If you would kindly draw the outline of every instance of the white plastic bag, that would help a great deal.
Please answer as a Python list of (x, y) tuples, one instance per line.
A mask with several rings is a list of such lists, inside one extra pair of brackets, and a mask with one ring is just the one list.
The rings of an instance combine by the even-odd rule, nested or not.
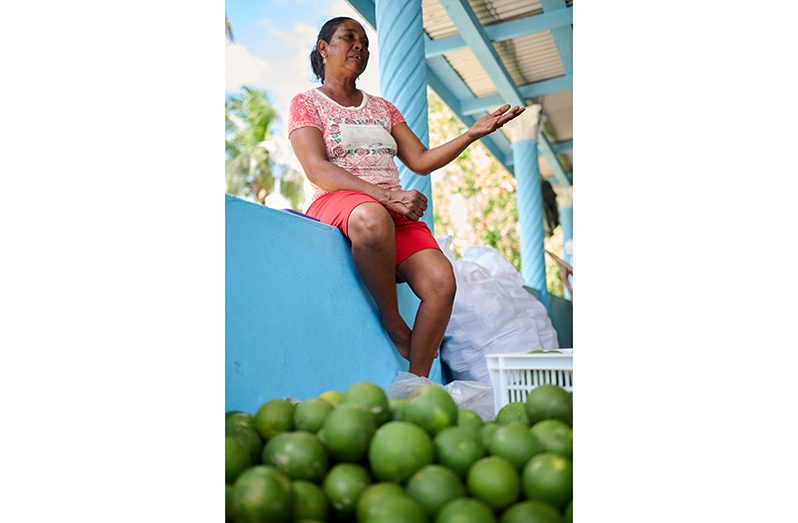
[(434, 385), (445, 389), (453, 399), (459, 408), (466, 408), (474, 411), (484, 420), (491, 420), (495, 418), (493, 390), (492, 386), (474, 381), (454, 381), (444, 386), (425, 377), (421, 377), (408, 372), (399, 372), (393, 383), (384, 388), (388, 399), (399, 399), (406, 398), (416, 389), (425, 385)]
[(495, 353), (526, 352), (539, 349), (559, 349), (556, 332), (542, 303), (523, 288), (523, 278), (500, 253), (491, 247), (472, 247), (465, 250), (462, 260), (456, 260), (451, 249), (451, 236), (438, 239), (439, 245), (453, 266), (457, 285), (457, 291), (452, 314), (445, 334), (440, 356), (447, 363), (455, 380), (473, 380), (487, 384), (491, 383), (484, 355)]

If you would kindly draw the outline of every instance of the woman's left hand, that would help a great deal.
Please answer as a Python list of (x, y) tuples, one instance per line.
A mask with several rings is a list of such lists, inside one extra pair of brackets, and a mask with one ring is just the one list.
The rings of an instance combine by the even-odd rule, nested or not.
[(506, 123), (523, 113), (526, 108), (515, 106), (511, 108), (510, 104), (505, 104), (492, 113), (481, 118), (467, 131), (468, 136), (475, 140), (487, 135), (502, 127)]

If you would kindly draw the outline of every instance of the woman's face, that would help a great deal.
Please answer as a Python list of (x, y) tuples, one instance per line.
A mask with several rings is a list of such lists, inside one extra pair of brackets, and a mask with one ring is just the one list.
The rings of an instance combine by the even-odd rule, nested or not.
[(326, 56), (327, 62), (325, 66), (325, 76), (343, 74), (350, 72), (358, 76), (365, 70), (369, 58), (368, 39), (362, 25), (352, 20), (347, 20), (339, 24), (329, 42), (319, 41), (319, 50), (322, 56)]

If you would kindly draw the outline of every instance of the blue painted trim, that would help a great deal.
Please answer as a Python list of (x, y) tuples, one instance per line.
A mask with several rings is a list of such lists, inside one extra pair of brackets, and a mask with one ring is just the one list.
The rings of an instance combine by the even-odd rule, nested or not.
[[(571, 25), (552, 29), (551, 33), (559, 54), (562, 66), (567, 76), (573, 73), (573, 35)], [(545, 12), (555, 12), (567, 6), (565, 0), (541, 0), (541, 4)]]
[(553, 150), (556, 154), (561, 154), (569, 152), (572, 152), (573, 148), (573, 140), (569, 140), (560, 142), (551, 145)]
[(373, 0), (346, 0), (366, 21), (370, 26), (376, 30), (376, 8)]
[[(523, 85), (518, 88), (522, 96), (527, 99), (532, 99), (538, 97), (572, 90), (573, 79), (571, 75), (553, 78)], [(507, 103), (505, 98), (500, 94), (495, 94), (462, 101), (461, 107), (464, 115), (472, 115), (481, 113), (490, 109)]]
[(525, 106), (524, 99), (491, 42), (485, 31), (467, 0), (440, 0), (442, 5), (466, 42), (506, 102), (514, 105)]
[[(567, 26), (572, 25), (572, 8), (564, 8), (507, 22), (500, 23), (485, 27), (485, 31), (492, 43)], [(460, 34), (428, 41), (426, 48), (426, 57), (429, 58), (441, 55), (468, 47), (463, 37)]]
[(538, 138), (538, 151), (547, 161), (554, 171), (554, 177), (558, 184), (566, 187), (572, 185), (553, 149), (551, 144), (546, 136), (543, 132), (540, 132)]
[[(471, 116), (463, 115), (460, 110), (461, 98), (456, 93), (465, 91), (473, 99), (470, 91), (463, 81), (446, 60), (442, 57), (427, 59), (428, 84), (442, 99), (464, 124), (469, 127), (475, 123), (477, 119)], [(485, 137), (480, 140), (500, 162), (514, 175), (514, 170), (512, 166), (512, 162), (507, 160), (512, 158), (511, 145), (503, 133), (498, 132)]]

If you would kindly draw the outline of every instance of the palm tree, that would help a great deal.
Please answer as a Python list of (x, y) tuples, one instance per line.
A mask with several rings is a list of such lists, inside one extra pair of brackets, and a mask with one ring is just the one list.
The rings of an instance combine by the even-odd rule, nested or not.
[(278, 119), (278, 114), (271, 104), (265, 91), (243, 86), (242, 92), (226, 96), (225, 128), (226, 170), (226, 191), (234, 195), (250, 197), (263, 204), (267, 195), (273, 190), (274, 180), (270, 155), (264, 144), (272, 125)]
[(226, 36), (229, 42), (233, 42), (234, 38), (231, 25), (227, 15), (225, 15), (225, 22)]

